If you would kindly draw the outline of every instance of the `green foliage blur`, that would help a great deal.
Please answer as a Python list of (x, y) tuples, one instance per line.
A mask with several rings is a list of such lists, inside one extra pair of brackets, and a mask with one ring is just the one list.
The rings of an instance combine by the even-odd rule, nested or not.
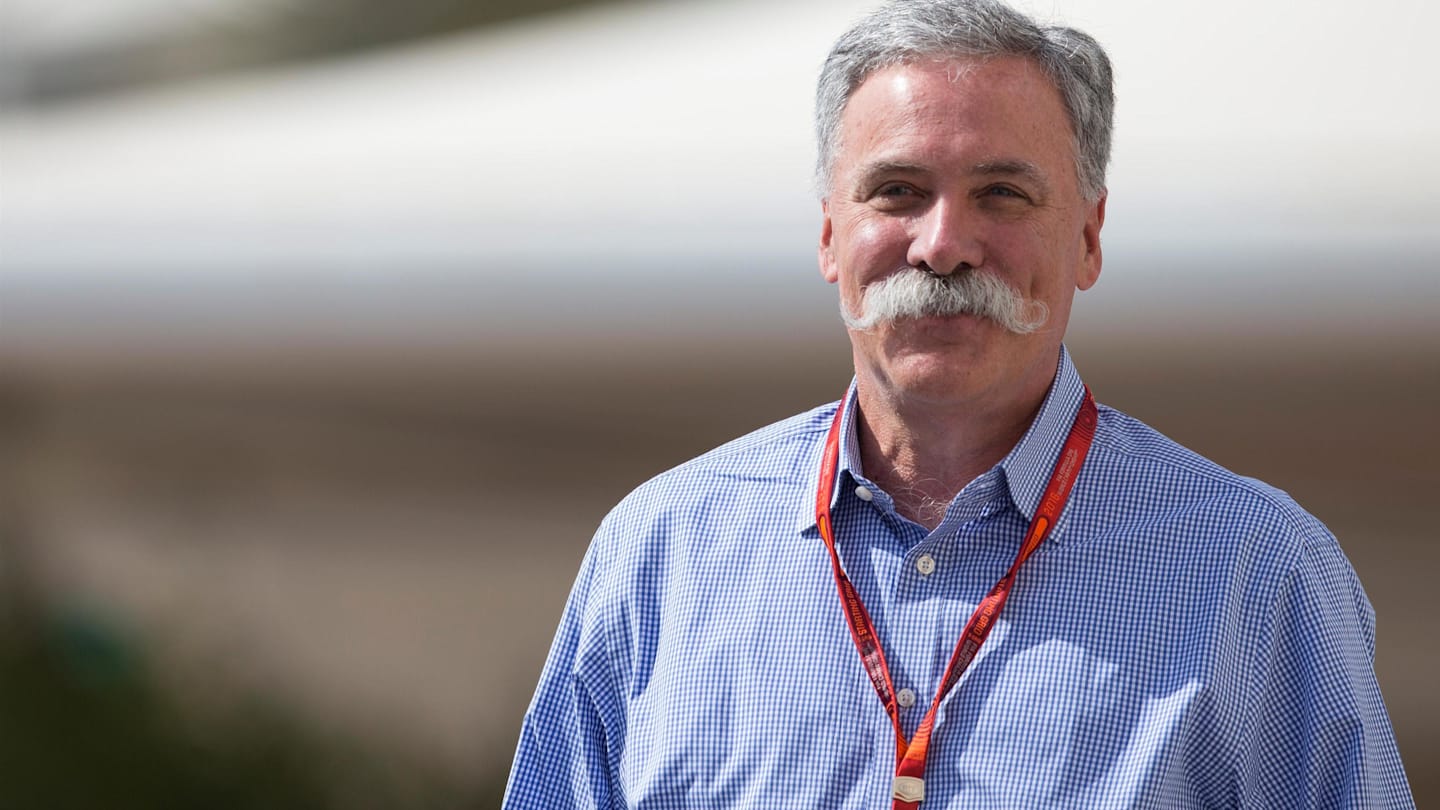
[(0, 624), (0, 809), (13, 810), (327, 810), (331, 808), (477, 808), (498, 806), (498, 789), (482, 801), (409, 766), (397, 767), (306, 727), (275, 706), (256, 700), (219, 712), (197, 712), (167, 693), (135, 645), (102, 621), (79, 613), (47, 617), (27, 610)]

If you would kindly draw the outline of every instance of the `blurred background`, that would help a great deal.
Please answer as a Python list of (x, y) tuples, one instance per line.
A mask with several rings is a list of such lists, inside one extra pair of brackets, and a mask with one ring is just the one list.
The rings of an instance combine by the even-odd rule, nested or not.
[[(826, 48), (868, 2), (380, 0), (6, 0), (0, 11), (0, 766), (0, 808), (497, 808), (519, 724), (587, 539), (609, 506), (644, 479), (730, 437), (839, 396), (850, 377), (848, 347), (814, 260), (819, 208), (812, 191), (811, 90)], [(1102, 281), (1078, 300), (1068, 345), (1096, 395), (1232, 468), (1286, 489), (1337, 532), (1379, 613), (1377, 667), (1419, 806), (1440, 800), (1435, 587), (1440, 561), (1432, 521), (1440, 405), (1440, 114), (1440, 75), (1426, 57), (1440, 6), (1380, 0), (1360, 12), (1336, 2), (1167, 4), (1056, 0), (1021, 7), (1090, 30), (1113, 54), (1119, 101)]]

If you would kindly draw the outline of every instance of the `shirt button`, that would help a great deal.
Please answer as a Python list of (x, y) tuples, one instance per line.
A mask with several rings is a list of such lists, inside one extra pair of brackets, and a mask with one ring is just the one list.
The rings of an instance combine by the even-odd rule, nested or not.
[(916, 568), (921, 575), (926, 576), (930, 575), (935, 569), (936, 563), (934, 558), (928, 554), (922, 554), (916, 561)]
[(866, 486), (857, 486), (854, 491), (854, 493), (861, 501), (869, 502), (873, 500), (874, 495)]
[(896, 695), (896, 699), (899, 706), (903, 708), (909, 708), (915, 705), (916, 701), (916, 696), (914, 691), (909, 688), (901, 688)]

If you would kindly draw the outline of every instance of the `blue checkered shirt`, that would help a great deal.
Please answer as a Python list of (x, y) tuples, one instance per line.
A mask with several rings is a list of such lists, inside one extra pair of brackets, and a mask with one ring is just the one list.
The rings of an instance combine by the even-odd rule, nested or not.
[[(1414, 807), (1373, 670), (1373, 609), (1330, 531), (1278, 489), (1232, 474), (1121, 413), (1102, 406), (1093, 447), (1054, 534), (1026, 564), (994, 631), (965, 676), (939, 707), (926, 773), (924, 808), (1402, 808)], [(888, 808), (894, 770), (894, 732), (851, 641), (812, 508), (822, 446), (836, 403), (754, 432), (651, 480), (630, 495), (602, 522), (582, 564), (522, 730), (503, 807), (512, 809)], [(901, 724), (908, 738), (925, 714), (965, 620), (1012, 561), (1082, 399), (1082, 382), (1063, 349), (1056, 379), (1030, 429), (1004, 460), (960, 491), (934, 532), (908, 521), (860, 469), (853, 392), (847, 400), (838, 488), (832, 505), (841, 560), (874, 620), (901, 703)]]

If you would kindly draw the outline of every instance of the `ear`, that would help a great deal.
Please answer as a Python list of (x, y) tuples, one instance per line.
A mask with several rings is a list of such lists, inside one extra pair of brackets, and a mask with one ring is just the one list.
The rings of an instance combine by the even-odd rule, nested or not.
[(1089, 207), (1082, 233), (1084, 250), (1076, 280), (1077, 289), (1084, 291), (1093, 286), (1099, 278), (1102, 264), (1102, 256), (1100, 233), (1105, 217), (1105, 208), (1109, 193), (1103, 191), (1098, 201)]
[(823, 278), (829, 283), (834, 284), (838, 279), (838, 264), (834, 255), (833, 244), (833, 228), (828, 206), (828, 199), (822, 199), (822, 229), (818, 249), (818, 264)]

